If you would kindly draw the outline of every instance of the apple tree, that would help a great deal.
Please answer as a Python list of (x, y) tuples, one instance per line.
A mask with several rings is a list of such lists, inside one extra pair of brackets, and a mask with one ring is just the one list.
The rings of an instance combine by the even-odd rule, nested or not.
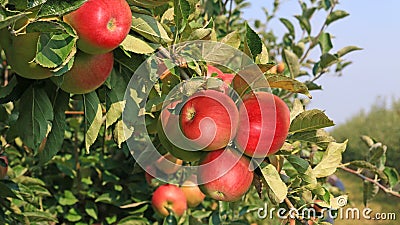
[[(285, 218), (260, 218), (258, 211), (266, 204), (277, 208), (298, 209), (310, 206), (317, 201), (320, 207), (336, 210), (345, 205), (348, 197), (325, 181), (339, 168), (358, 175), (364, 180), (365, 204), (381, 189), (398, 196), (391, 188), (398, 184), (399, 175), (395, 169), (385, 166), (386, 149), (371, 139), (364, 138), (370, 149), (368, 158), (342, 164), (342, 155), (348, 142), (338, 143), (324, 128), (335, 125), (321, 109), (306, 109), (307, 101), (312, 98), (312, 91), (322, 89), (317, 80), (327, 74), (345, 74), (345, 68), (350, 65), (347, 54), (361, 48), (354, 46), (334, 46), (329, 28), (337, 21), (350, 15), (334, 0), (315, 0), (299, 1), (299, 13), (293, 17), (276, 18), (281, 5), (280, 1), (268, 2), (265, 11), (266, 21), (258, 20), (251, 24), (243, 19), (242, 12), (251, 2), (243, 0), (112, 0), (65, 1), (59, 0), (1, 0), (0, 5), (0, 50), (1, 54), (0, 79), (0, 224), (279, 224), (286, 222), (301, 224), (311, 219), (297, 214), (286, 214)], [(184, 128), (184, 115), (190, 118), (201, 115), (186, 105), (193, 95), (203, 92), (216, 92), (231, 100), (234, 109), (228, 111), (231, 116), (236, 106), (246, 102), (246, 95), (257, 95), (259, 88), (275, 99), (271, 116), (263, 118), (281, 117), (288, 124), (282, 125), (274, 122), (271, 143), (278, 132), (283, 138), (274, 150), (256, 157), (247, 152), (234, 134), (206, 149), (189, 140), (190, 147), (199, 151), (190, 152), (177, 147), (159, 121), (175, 119), (171, 129)], [(194, 180), (191, 170), (224, 152), (246, 165), (248, 184), (240, 186), (233, 169), (228, 169), (229, 178), (223, 175), (218, 185), (211, 185), (213, 181), (200, 183), (199, 177), (213, 175), (211, 170), (201, 173)], [(279, 21), (286, 30), (283, 36), (278, 36), (268, 26), (272, 20)], [(167, 183), (177, 184), (168, 189), (180, 192), (181, 199), (165, 197)], [(317, 224), (330, 224), (331, 220), (322, 217), (312, 219)], [(210, 115), (217, 125), (222, 116), (223, 110)], [(208, 100), (208, 104), (198, 103), (206, 114), (214, 102)], [(101, 19), (94, 16), (97, 6), (104, 10)], [(162, 206), (156, 204), (164, 198), (171, 202)], [(189, 128), (184, 136), (190, 139), (193, 131)], [(236, 134), (246, 129), (228, 128)], [(235, 198), (220, 198), (223, 189), (227, 195)], [(183, 201), (179, 207), (174, 206), (173, 201)], [(323, 18), (315, 28), (316, 18)], [(250, 127), (247, 132), (252, 133), (255, 128)], [(217, 138), (223, 137), (227, 133), (220, 133)], [(194, 189), (185, 187), (189, 182)], [(236, 196), (238, 189), (245, 190)]]

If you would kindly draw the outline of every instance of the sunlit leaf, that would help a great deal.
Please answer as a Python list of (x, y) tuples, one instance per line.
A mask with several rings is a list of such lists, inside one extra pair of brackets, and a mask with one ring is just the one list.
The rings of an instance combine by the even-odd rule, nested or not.
[(103, 122), (102, 109), (99, 99), (96, 93), (97, 92), (90, 92), (90, 93), (83, 95), (83, 100), (85, 116), (85, 143), (86, 151), (89, 152), (90, 147), (96, 140), (100, 129)]
[(268, 84), (269, 82), (270, 87), (275, 88), (281, 88), (289, 91), (295, 93), (301, 93), (309, 97), (310, 98), (312, 98), (309, 92), (307, 87), (303, 83), (291, 78), (285, 76), (277, 75), (273, 75), (271, 76), (267, 76)]
[(337, 143), (333, 142), (329, 144), (326, 150), (322, 159), (313, 169), (313, 173), (317, 178), (326, 177), (334, 173), (340, 164), (342, 160), (342, 154), (345, 150), (347, 146), (347, 140), (343, 143)]
[(286, 49), (284, 49), (283, 54), (282, 56), (290, 72), (292, 78), (293, 78), (297, 77), (300, 73), (300, 68), (299, 59), (296, 54)]
[(330, 14), (326, 20), (325, 24), (328, 25), (332, 23), (333, 22), (348, 16), (350, 14), (343, 10), (337, 10), (335, 11), (334, 11)]
[(319, 110), (315, 109), (311, 110), (305, 111), (301, 113), (292, 121), (289, 132), (292, 133), (302, 132), (315, 130), (326, 127), (332, 126), (334, 125), (333, 121), (328, 118), (325, 114), (325, 113)]

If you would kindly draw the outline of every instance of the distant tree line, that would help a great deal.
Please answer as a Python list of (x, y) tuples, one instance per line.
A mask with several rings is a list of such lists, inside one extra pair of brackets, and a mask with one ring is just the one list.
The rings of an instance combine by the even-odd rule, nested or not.
[(369, 147), (362, 141), (361, 136), (366, 134), (377, 141), (381, 142), (387, 146), (387, 164), (395, 168), (399, 171), (400, 167), (399, 160), (400, 162), (400, 99), (393, 99), (389, 105), (385, 99), (379, 97), (368, 112), (362, 111), (348, 120), (346, 123), (339, 125), (332, 131), (332, 135), (339, 141), (349, 139), (348, 147), (343, 156), (344, 158), (344, 162), (346, 162), (366, 157)]

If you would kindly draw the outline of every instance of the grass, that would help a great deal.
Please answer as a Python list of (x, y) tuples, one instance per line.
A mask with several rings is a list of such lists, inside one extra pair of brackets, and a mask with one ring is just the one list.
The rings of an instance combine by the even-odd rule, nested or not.
[[(360, 216), (360, 220), (354, 219), (345, 219), (345, 214), (347, 213), (342, 213), (343, 219), (339, 218), (335, 220), (335, 225), (376, 225), (400, 225), (400, 198), (395, 197), (387, 194), (380, 190), (376, 197), (368, 203), (366, 207), (364, 206), (363, 201), (363, 181), (356, 176), (343, 171), (338, 171), (337, 176), (342, 180), (346, 188), (345, 192), (349, 195), (349, 202), (348, 207), (344, 208), (343, 212), (345, 212), (346, 208), (358, 208), (361, 212)], [(362, 218), (362, 210), (367, 207), (372, 210), (369, 215), (373, 218), (376, 213), (385, 213), (388, 217), (388, 213), (395, 213), (396, 219), (394, 220), (376, 220), (370, 219), (370, 220)]]

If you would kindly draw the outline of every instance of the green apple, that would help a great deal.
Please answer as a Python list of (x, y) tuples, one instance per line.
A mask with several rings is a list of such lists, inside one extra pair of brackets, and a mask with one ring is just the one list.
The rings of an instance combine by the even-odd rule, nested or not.
[(44, 79), (52, 76), (53, 75), (50, 69), (41, 66), (33, 61), (36, 56), (37, 47), (37, 43), (40, 35), (40, 33), (30, 33), (22, 34), (17, 36), (13, 35), (5, 28), (0, 30), (0, 44), (3, 48), (5, 53), (7, 62), (16, 73), (21, 76), (30, 79)]

